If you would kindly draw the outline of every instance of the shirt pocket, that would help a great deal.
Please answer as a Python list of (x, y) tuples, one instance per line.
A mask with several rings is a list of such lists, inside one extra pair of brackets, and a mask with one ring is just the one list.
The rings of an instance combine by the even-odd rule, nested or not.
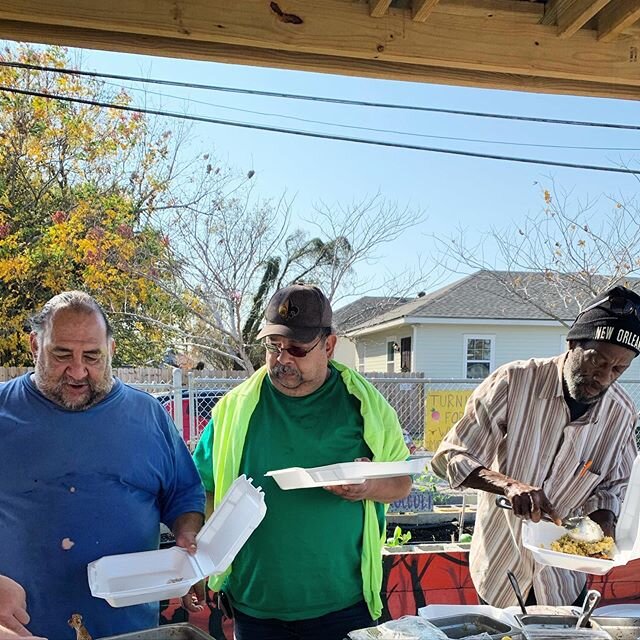
[(553, 504), (562, 517), (573, 513), (581, 509), (581, 508), (589, 498), (600, 483), (602, 478), (601, 474), (586, 470), (581, 470), (572, 477), (566, 479), (566, 482), (562, 483), (562, 488), (557, 492), (558, 498)]

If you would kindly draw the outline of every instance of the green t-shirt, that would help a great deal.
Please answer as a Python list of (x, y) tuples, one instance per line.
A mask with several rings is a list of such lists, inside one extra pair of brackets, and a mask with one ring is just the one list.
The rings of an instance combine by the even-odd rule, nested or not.
[[(364, 513), (362, 502), (349, 502), (321, 488), (283, 491), (265, 472), (293, 466), (312, 467), (351, 461), (359, 457), (371, 457), (371, 453), (363, 438), (363, 426), (359, 401), (348, 393), (338, 372), (332, 368), (330, 376), (323, 386), (312, 394), (302, 397), (286, 396), (274, 388), (267, 375), (261, 389), (260, 400), (251, 418), (239, 470), (264, 489), (267, 508), (266, 516), (236, 557), (225, 588), (238, 610), (255, 617), (289, 620), (313, 618), (350, 606), (362, 600), (361, 552)], [(193, 456), (207, 489), (213, 491), (212, 456), (213, 430), (210, 422)]]

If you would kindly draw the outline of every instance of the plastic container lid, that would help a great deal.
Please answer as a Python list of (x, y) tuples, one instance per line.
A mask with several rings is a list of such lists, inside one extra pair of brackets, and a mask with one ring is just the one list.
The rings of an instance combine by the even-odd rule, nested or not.
[(87, 568), (90, 589), (93, 596), (106, 599), (114, 608), (184, 596), (192, 585), (206, 577), (224, 572), (229, 566), (241, 548), (265, 516), (266, 507), (262, 490), (253, 486), (250, 480), (243, 475), (236, 479), (216, 510), (205, 523), (196, 537), (198, 550), (193, 556), (180, 547), (143, 552), (105, 556), (89, 564)]
[(340, 485), (345, 484), (359, 484), (370, 478), (381, 478), (415, 474), (423, 471), (427, 463), (427, 457), (421, 457), (404, 461), (388, 462), (354, 462), (340, 463), (312, 468), (306, 468), (294, 467), (266, 472), (265, 476), (271, 476), (281, 488), (286, 490)]
[(612, 560), (585, 557), (553, 551), (550, 548), (551, 543), (566, 533), (565, 529), (548, 522), (533, 523), (528, 520), (523, 523), (522, 536), (523, 546), (530, 551), (538, 563), (598, 575), (604, 575), (614, 567), (624, 565), (632, 560), (640, 557), (640, 454), (634, 462), (616, 530), (616, 549)]

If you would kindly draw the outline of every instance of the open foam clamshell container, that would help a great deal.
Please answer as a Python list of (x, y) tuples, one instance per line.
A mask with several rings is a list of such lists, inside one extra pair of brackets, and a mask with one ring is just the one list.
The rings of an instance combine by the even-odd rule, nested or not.
[(524, 521), (522, 531), (523, 546), (530, 551), (538, 563), (596, 575), (604, 575), (614, 567), (624, 565), (631, 561), (640, 557), (640, 455), (634, 462), (625, 496), (616, 528), (615, 552), (612, 560), (593, 558), (563, 553), (551, 550), (551, 543), (566, 534), (566, 530), (552, 523), (543, 521), (536, 523)]
[(105, 556), (89, 564), (87, 568), (90, 589), (93, 596), (103, 598), (113, 607), (121, 607), (184, 596), (193, 584), (209, 576), (224, 572), (264, 517), (266, 510), (263, 492), (251, 484), (251, 480), (243, 475), (236, 479), (214, 513), (205, 523), (196, 538), (198, 550), (193, 556), (180, 547), (143, 552)]
[(281, 489), (286, 490), (363, 483), (366, 479), (375, 478), (382, 478), (416, 474), (423, 472), (427, 462), (427, 458), (421, 457), (403, 461), (387, 462), (363, 462), (359, 461), (340, 463), (311, 468), (294, 467), (270, 471), (264, 475), (273, 477)]

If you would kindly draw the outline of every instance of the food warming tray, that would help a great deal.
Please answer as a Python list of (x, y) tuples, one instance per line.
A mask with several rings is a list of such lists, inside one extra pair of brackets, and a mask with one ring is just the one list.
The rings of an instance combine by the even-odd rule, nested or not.
[(176, 623), (164, 625), (154, 628), (101, 638), (97, 640), (217, 640), (200, 629), (189, 623)]
[(459, 614), (450, 616), (430, 619), (429, 621), (446, 634), (448, 638), (455, 639), (460, 639), (481, 634), (486, 633), (494, 640), (500, 640), (506, 636), (512, 636), (519, 633), (517, 629), (503, 622), (487, 616), (478, 614)]

